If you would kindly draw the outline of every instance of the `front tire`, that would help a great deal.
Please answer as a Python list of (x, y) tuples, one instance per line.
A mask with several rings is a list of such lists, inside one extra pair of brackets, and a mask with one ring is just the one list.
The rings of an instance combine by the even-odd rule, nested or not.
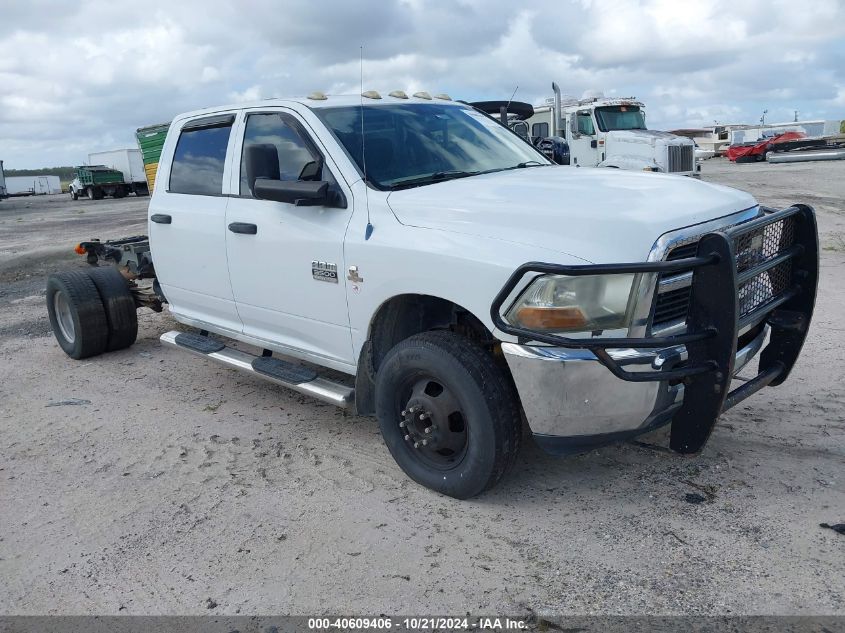
[(46, 297), (49, 319), (55, 336), (60, 346), (71, 358), (82, 359), (100, 354), (106, 350), (108, 338), (108, 326), (104, 307), (96, 287), (90, 277), (83, 271), (66, 271), (50, 275), (47, 282)]
[(79, 196), (77, 192), (77, 191), (72, 188), (70, 190), (70, 195), (73, 201), (74, 199), (74, 201), (78, 200)]
[(448, 331), (433, 331), (415, 335), (401, 342), (388, 353), (378, 369), (375, 396), (376, 412), (385, 443), (399, 466), (413, 480), (437, 492), (460, 499), (473, 497), (494, 486), (514, 463), (521, 443), (521, 418), (517, 394), (508, 376), (489, 352), (466, 338)]

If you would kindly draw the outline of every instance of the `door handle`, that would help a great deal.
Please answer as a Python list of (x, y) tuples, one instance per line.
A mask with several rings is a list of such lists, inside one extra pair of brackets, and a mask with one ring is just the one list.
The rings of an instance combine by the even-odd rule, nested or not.
[(167, 214), (154, 214), (149, 218), (153, 222), (163, 224), (171, 224), (172, 220), (171, 216)]
[(257, 225), (249, 223), (233, 222), (228, 225), (229, 230), (234, 233), (254, 235), (257, 234)]

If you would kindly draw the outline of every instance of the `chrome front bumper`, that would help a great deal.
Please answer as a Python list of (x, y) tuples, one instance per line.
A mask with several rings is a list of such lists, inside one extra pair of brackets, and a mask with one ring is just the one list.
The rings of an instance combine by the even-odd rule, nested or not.
[[(538, 437), (574, 438), (576, 447), (583, 440), (596, 439), (595, 443), (647, 431), (669, 421), (683, 401), (684, 387), (682, 383), (672, 384), (668, 381), (634, 382), (619, 379), (588, 350), (543, 346), (529, 346), (502, 342), (502, 349), (512, 373), (531, 431)], [(607, 350), (615, 362), (630, 372), (669, 370), (688, 359), (684, 345), (660, 350), (648, 349)], [(761, 350), (770, 329), (766, 325), (761, 333), (737, 352), (734, 366), (736, 374)]]

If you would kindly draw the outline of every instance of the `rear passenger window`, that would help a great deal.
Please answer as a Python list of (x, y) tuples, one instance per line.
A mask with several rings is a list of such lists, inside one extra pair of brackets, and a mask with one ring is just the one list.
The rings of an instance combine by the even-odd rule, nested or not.
[(225, 158), (233, 117), (227, 117), (225, 123), (212, 126), (182, 129), (174, 155), (170, 177), (169, 192), (202, 195), (221, 195)]
[(246, 149), (251, 145), (270, 145), (275, 147), (278, 158), (279, 180), (298, 181), (306, 166), (320, 160), (319, 155), (309, 145), (296, 125), (286, 117), (276, 113), (270, 114), (253, 114), (248, 116), (244, 138), (241, 167), (240, 194), (246, 196), (252, 196), (247, 176)]

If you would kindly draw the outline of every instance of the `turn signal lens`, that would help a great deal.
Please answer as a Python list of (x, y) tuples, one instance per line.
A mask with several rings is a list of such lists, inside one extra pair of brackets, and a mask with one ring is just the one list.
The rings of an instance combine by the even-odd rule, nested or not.
[(77, 254), (81, 255), (85, 255), (87, 252), (85, 248), (80, 244), (77, 244), (74, 250)]
[(589, 322), (580, 307), (543, 307), (523, 306), (516, 311), (516, 319), (522, 327), (540, 330), (571, 330), (581, 328)]

